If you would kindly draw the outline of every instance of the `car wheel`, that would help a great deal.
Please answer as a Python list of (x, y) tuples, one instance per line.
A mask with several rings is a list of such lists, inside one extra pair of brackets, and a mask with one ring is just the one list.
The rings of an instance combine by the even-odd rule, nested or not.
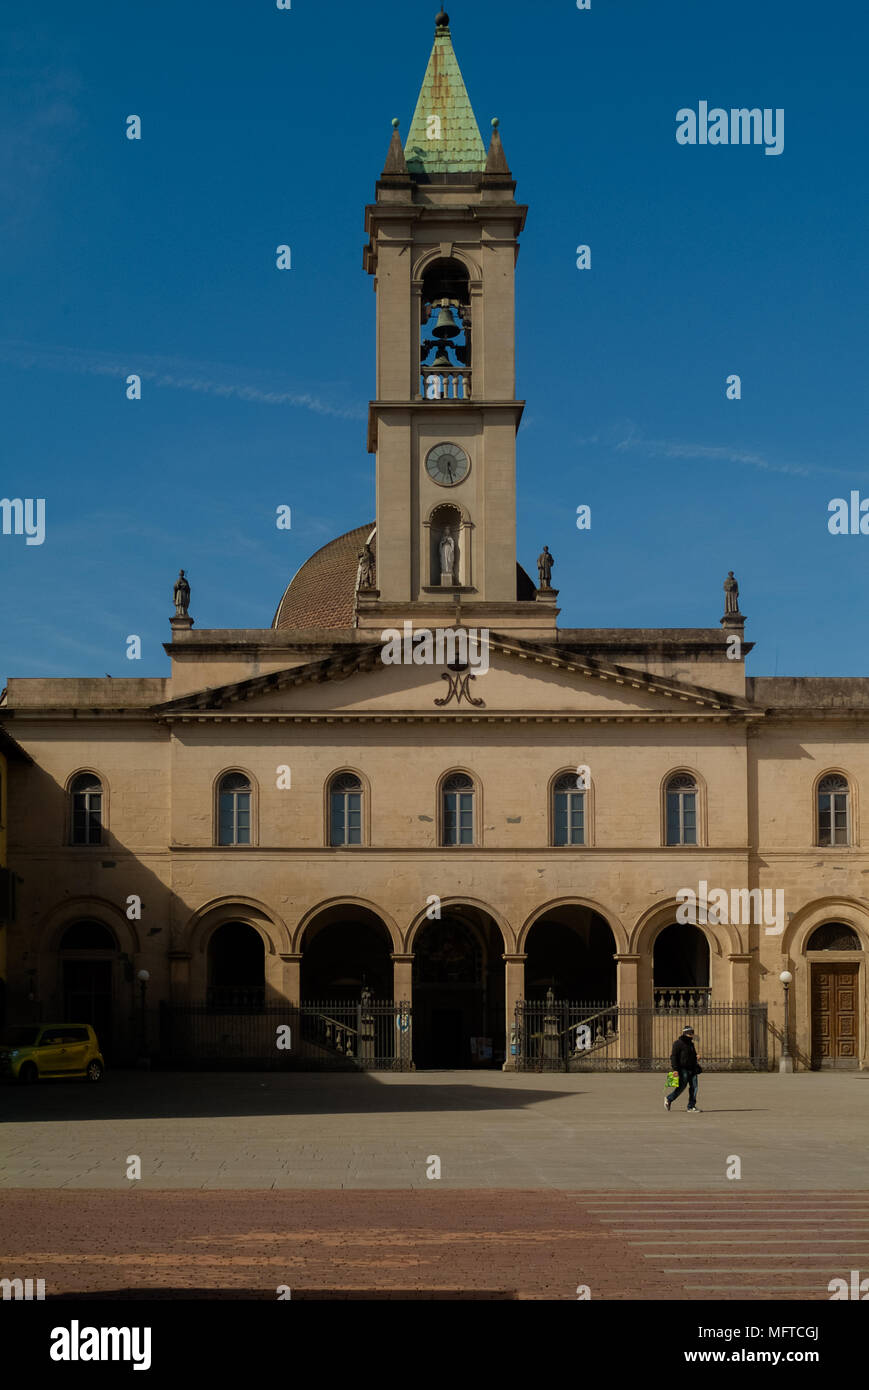
[(88, 1065), (86, 1071), (86, 1076), (89, 1081), (93, 1082), (97, 1082), (101, 1080), (103, 1076), (103, 1066), (98, 1060), (94, 1059)]
[(28, 1085), (37, 1082), (38, 1078), (38, 1070), (35, 1064), (31, 1062), (27, 1062), (22, 1065), (19, 1072), (19, 1080), (21, 1084)]

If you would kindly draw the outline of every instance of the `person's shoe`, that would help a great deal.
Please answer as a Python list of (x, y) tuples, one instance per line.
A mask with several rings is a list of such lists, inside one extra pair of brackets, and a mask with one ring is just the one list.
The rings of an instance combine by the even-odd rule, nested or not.
[(670, 1112), (672, 1102), (669, 1098), (665, 1097), (664, 1100), (664, 1107), (666, 1111)]
[(687, 1107), (687, 1113), (702, 1113), (697, 1105), (692, 1107)]

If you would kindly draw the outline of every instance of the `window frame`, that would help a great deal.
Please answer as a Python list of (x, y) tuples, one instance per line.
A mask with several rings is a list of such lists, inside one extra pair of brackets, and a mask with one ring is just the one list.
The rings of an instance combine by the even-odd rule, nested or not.
[[(450, 850), (468, 850), (482, 847), (482, 800), (479, 779), (466, 768), (451, 768), (439, 778), (437, 790), (437, 815), (438, 847)], [(458, 838), (455, 843), (449, 843), (446, 838), (447, 825), (446, 796), (454, 793), (447, 793), (447, 783), (455, 777), (466, 777), (470, 783), (470, 788), (455, 789), (455, 795), (471, 795), (472, 837), (469, 842), (463, 842)], [(458, 806), (457, 813), (460, 818), (463, 810)], [(461, 833), (460, 819), (456, 830)]]
[[(593, 825), (594, 781), (589, 777), (589, 785), (583, 789), (575, 786), (578, 775), (576, 767), (566, 767), (558, 770), (550, 779), (548, 787), (548, 839), (549, 847), (568, 850), (580, 850), (592, 847), (594, 842)], [(557, 821), (556, 799), (558, 795), (573, 796), (581, 796), (583, 800), (583, 839), (581, 843), (568, 842), (564, 844), (558, 844), (556, 839)], [(558, 791), (558, 782), (570, 777), (574, 784), (572, 788), (563, 792)]]
[[(828, 768), (816, 777), (813, 789), (813, 847), (835, 850), (842, 850), (857, 847), (855, 782), (850, 775), (839, 768)], [(832, 837), (835, 833), (835, 796), (843, 794), (846, 799), (845, 813), (846, 819), (846, 839), (839, 843)], [(821, 843), (821, 811), (820, 800), (822, 795), (830, 796), (831, 804), (829, 810), (831, 840), (827, 843)], [(844, 790), (822, 793), (821, 788), (826, 780), (839, 777), (845, 784)]]
[[(259, 788), (255, 778), (247, 769), (237, 766), (231, 766), (222, 769), (215, 779), (213, 787), (213, 821), (212, 842), (215, 847), (228, 850), (245, 850), (258, 845), (259, 840), (258, 825)], [(232, 776), (244, 777), (248, 782), (250, 802), (249, 809), (249, 838), (247, 842), (237, 840), (226, 842), (221, 841), (221, 802), (223, 781)], [(234, 789), (234, 795), (243, 794), (240, 789)]]
[[(683, 766), (669, 769), (661, 783), (661, 847), (668, 849), (689, 850), (707, 847), (706, 794), (705, 782), (695, 769)], [(695, 842), (687, 842), (683, 839), (671, 842), (669, 838), (669, 807), (670, 785), (675, 779), (681, 777), (692, 779), (694, 786), (695, 806)], [(684, 830), (684, 813), (680, 805), (680, 832)], [(680, 803), (684, 794), (688, 794), (688, 788), (680, 789)]]
[[(325, 782), (324, 821), (324, 843), (327, 848), (339, 850), (357, 850), (365, 848), (370, 844), (370, 822), (369, 818), (370, 800), (370, 792), (367, 778), (358, 769), (350, 767), (342, 767), (331, 772)], [(359, 782), (360, 808), (360, 840), (358, 844), (346, 843), (334, 844), (332, 838), (332, 805), (333, 787), (336, 781), (343, 777), (353, 777)], [(345, 829), (346, 827), (346, 808), (345, 810)]]
[[(108, 835), (108, 786), (105, 777), (89, 766), (77, 770), (68, 777), (66, 785), (66, 808), (65, 845), (75, 849), (98, 849), (106, 847)], [(100, 835), (97, 839), (87, 839), (79, 841), (75, 839), (76, 808), (75, 803), (76, 797), (88, 794), (74, 791), (75, 784), (84, 777), (90, 778), (99, 788), (100, 803), (99, 814)], [(92, 812), (87, 808), (84, 813), (88, 817)]]

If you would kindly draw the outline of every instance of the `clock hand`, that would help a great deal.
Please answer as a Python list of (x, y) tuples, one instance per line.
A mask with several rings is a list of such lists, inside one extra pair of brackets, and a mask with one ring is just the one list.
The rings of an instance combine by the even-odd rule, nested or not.
[(452, 464), (448, 462), (447, 465), (447, 470), (451, 481), (455, 481), (454, 477), (453, 472)]

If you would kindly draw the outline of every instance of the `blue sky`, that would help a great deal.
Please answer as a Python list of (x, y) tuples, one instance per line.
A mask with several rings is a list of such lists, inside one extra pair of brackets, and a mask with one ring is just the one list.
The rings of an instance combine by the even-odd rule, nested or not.
[[(395, 115), (407, 133), (433, 39), (433, 0), (295, 0), (287, 13), (268, 0), (148, 0), (148, 5), (42, 3), (8, 8), (0, 22), (0, 303), (0, 376), (4, 445), (0, 495), (46, 498), (46, 543), (0, 535), (0, 676), (164, 674), (174, 575), (188, 569), (197, 627), (268, 627), (286, 582), (320, 544), (374, 516), (374, 459), (365, 452), (365, 413), (373, 388), (373, 284), (361, 268), (364, 210), (383, 164)], [(752, 674), (869, 675), (869, 536), (830, 536), (827, 503), (856, 489), (869, 497), (865, 110), (866, 9), (840, 0), (733, 0), (727, 7), (605, 0), (580, 13), (572, 0), (462, 0), (450, 7), (454, 43), (485, 139), (496, 114), (521, 199), (531, 206), (517, 271), (519, 395), (529, 403), (518, 443), (518, 557), (530, 571), (544, 541), (554, 553), (564, 627), (716, 627), (728, 568), (739, 578)], [(700, 103), (785, 109), (785, 151), (676, 144), (676, 111)], [(144, 400), (125, 400), (127, 373), (144, 375)], [(276, 245), (292, 246), (293, 271), (275, 270)], [(293, 531), (274, 528), (277, 505), (293, 507)], [(126, 661), (126, 637), (142, 636), (143, 661)], [(592, 505), (592, 531), (576, 531), (576, 507)], [(744, 399), (726, 400), (725, 379), (740, 373)], [(124, 137), (129, 113), (143, 118), (141, 142)], [(592, 270), (576, 270), (578, 244), (592, 246)]]

